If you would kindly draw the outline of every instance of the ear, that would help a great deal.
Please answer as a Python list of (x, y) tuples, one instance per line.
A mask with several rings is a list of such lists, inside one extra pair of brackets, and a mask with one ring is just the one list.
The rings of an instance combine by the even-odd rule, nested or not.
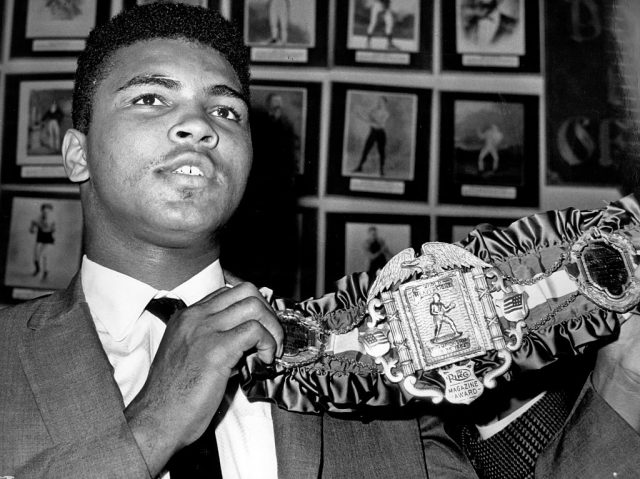
[(65, 134), (62, 147), (63, 164), (67, 175), (70, 180), (77, 183), (86, 181), (90, 178), (90, 174), (86, 157), (86, 135), (75, 129), (68, 129)]

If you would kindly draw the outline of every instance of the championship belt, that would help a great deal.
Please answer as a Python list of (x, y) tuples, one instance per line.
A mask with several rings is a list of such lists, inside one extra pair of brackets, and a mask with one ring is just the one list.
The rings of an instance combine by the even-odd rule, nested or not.
[(411, 247), (394, 256), (380, 271), (370, 286), (366, 273), (343, 277), (335, 293), (299, 303), (278, 299), (271, 300), (285, 331), (284, 355), (270, 368), (255, 361), (246, 364), (243, 388), (249, 398), (270, 398), (286, 409), (305, 412), (354, 411), (373, 406), (401, 406), (417, 398), (428, 398), (432, 401), (469, 404), (497, 384), (497, 378), (525, 370), (539, 369), (563, 357), (579, 354), (590, 345), (615, 337), (621, 322), (628, 318), (640, 301), (640, 281), (633, 275), (640, 261), (640, 206), (632, 195), (601, 210), (585, 211), (574, 210), (554, 211), (519, 220), (504, 230), (478, 228), (460, 245), (435, 242), (423, 244), (418, 255)]

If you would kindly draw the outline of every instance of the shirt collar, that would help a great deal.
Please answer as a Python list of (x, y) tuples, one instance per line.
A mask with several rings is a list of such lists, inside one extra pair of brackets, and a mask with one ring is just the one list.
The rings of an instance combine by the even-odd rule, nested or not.
[(188, 307), (200, 300), (210, 293), (225, 285), (224, 276), (219, 260), (217, 260), (186, 281), (170, 291), (158, 290), (134, 278), (101, 265), (92, 261), (85, 255), (82, 261), (81, 271), (82, 285), (86, 299), (95, 321), (99, 321), (116, 341), (123, 340), (135, 322), (143, 313), (147, 304), (152, 298), (169, 296), (182, 299)]

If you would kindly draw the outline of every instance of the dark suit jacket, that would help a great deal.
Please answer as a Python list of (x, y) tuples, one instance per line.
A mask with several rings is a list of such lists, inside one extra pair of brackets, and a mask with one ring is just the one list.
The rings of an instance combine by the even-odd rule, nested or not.
[[(19, 479), (43, 477), (50, 478), (142, 478), (150, 476), (123, 414), (124, 404), (109, 363), (101, 345), (77, 277), (67, 291), (0, 311), (0, 475), (12, 475)], [(279, 476), (285, 478), (355, 478), (427, 477), (427, 462), (434, 477), (473, 478), (473, 471), (433, 417), (423, 424), (422, 440), (419, 422), (416, 418), (366, 421), (337, 419), (329, 416), (307, 415), (285, 412), (274, 407), (272, 411), (278, 461)]]
[[(124, 404), (96, 332), (77, 277), (65, 292), (0, 311), (0, 475), (12, 475), (17, 478), (146, 478), (149, 473), (123, 415)], [(434, 415), (415, 418), (364, 421), (285, 412), (274, 407), (272, 411), (280, 478), (419, 478), (474, 479), (476, 475), (457, 445), (445, 432), (440, 421)], [(640, 437), (590, 389), (586, 388), (562, 432), (544, 452), (537, 464), (537, 477), (611, 477), (612, 472), (633, 474), (640, 470)]]
[(583, 389), (564, 427), (539, 457), (535, 468), (536, 478), (555, 479), (573, 478), (592, 479), (620, 477), (638, 477), (640, 473), (640, 437), (598, 394), (588, 382)]

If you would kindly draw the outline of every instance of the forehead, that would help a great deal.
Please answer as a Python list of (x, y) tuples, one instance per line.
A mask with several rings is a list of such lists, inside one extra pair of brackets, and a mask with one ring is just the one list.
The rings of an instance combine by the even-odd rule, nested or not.
[(153, 39), (138, 42), (121, 48), (115, 51), (109, 59), (108, 72), (101, 83), (108, 88), (117, 88), (137, 75), (163, 75), (188, 81), (199, 81), (203, 83), (212, 83), (225, 84), (240, 90), (240, 83), (236, 74), (230, 63), (214, 48), (194, 42), (182, 39)]

